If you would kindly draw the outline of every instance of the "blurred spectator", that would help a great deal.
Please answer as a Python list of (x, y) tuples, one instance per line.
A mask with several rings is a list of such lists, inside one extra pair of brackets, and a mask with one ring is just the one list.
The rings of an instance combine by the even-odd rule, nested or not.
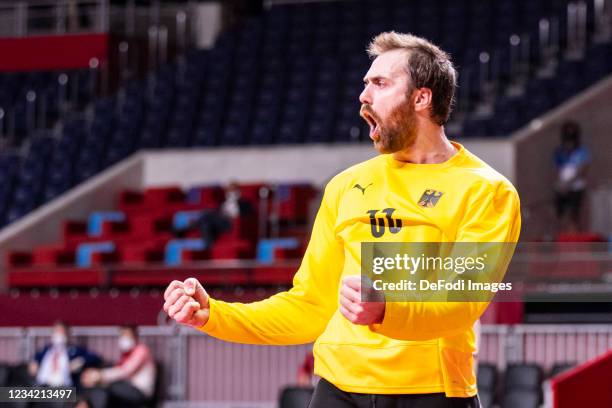
[(199, 217), (197, 218), (185, 228), (174, 230), (175, 236), (182, 237), (189, 231), (195, 229), (199, 229), (203, 242), (207, 248), (211, 246), (221, 233), (231, 230), (233, 221), (238, 218), (254, 214), (254, 209), (250, 202), (241, 197), (239, 185), (234, 182), (230, 182), (226, 187), (224, 193), (224, 200), (218, 209), (202, 211)]
[(115, 407), (120, 407), (145, 404), (153, 397), (156, 374), (156, 367), (150, 349), (143, 343), (139, 342), (136, 328), (130, 325), (121, 327), (118, 342), (118, 346), (122, 354), (117, 364), (112, 367), (101, 369), (88, 369), (83, 373), (82, 382), (85, 387), (90, 387), (86, 391), (87, 403), (83, 402), (80, 406), (89, 406), (94, 408)]
[(76, 403), (75, 408), (90, 408), (91, 406), (91, 404), (88, 399), (84, 398), (79, 398)]
[(557, 172), (556, 192), (555, 199), (557, 217), (562, 230), (566, 229), (565, 224), (565, 215), (569, 212), (570, 219), (569, 230), (574, 231), (579, 231), (580, 212), (586, 188), (586, 177), (591, 157), (587, 148), (581, 145), (580, 127), (574, 122), (567, 122), (563, 124), (561, 136), (561, 143), (555, 152), (554, 159)]
[(95, 354), (87, 350), (86, 348), (69, 343), (69, 329), (64, 322), (59, 321), (54, 324), (51, 339), (51, 343), (44, 346), (42, 350), (38, 351), (35, 355), (34, 360), (29, 363), (29, 373), (34, 378), (37, 385), (52, 386), (52, 387), (65, 386), (73, 386), (80, 387), (79, 378), (84, 369), (100, 365), (101, 359)]
[(313, 386), (314, 370), (314, 356), (312, 352), (309, 352), (306, 356), (304, 360), (300, 366), (298, 370), (297, 379), (297, 384), (300, 386)]

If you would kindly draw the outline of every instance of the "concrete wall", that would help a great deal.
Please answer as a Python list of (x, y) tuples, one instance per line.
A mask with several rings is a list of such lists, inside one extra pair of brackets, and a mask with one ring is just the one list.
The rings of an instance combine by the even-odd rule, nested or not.
[[(266, 181), (271, 182), (294, 181), (308, 181), (317, 185), (323, 185), (336, 174), (350, 166), (373, 157), (377, 154), (370, 144), (349, 144), (345, 145), (317, 145), (282, 147), (252, 148), (224, 148), (209, 150), (166, 150), (159, 152), (147, 152), (145, 156), (144, 175), (143, 184), (148, 187), (175, 184), (185, 187), (200, 184), (224, 182), (235, 180), (246, 182)], [(512, 142), (508, 140), (485, 139), (464, 141), (465, 147), (482, 158), (511, 180), (514, 180), (514, 150)]]
[(262, 181), (271, 182), (294, 181), (302, 180), (321, 185), (334, 175), (351, 165), (373, 157), (377, 153), (368, 145), (353, 145), (335, 146), (308, 146), (253, 148), (226, 148), (202, 150), (166, 150), (159, 152), (147, 152), (145, 161), (143, 185), (148, 186), (156, 186), (172, 184), (178, 184), (184, 187), (200, 184), (227, 182), (231, 180), (238, 180), (242, 182), (255, 182)]
[[(567, 119), (577, 121), (581, 127), (583, 144), (589, 148), (594, 159), (589, 173), (589, 190), (612, 185), (612, 75), (586, 90), (576, 97), (518, 131), (512, 139), (516, 144), (516, 181), (521, 196), (524, 219), (522, 237), (523, 241), (554, 234), (556, 225), (553, 203), (556, 174), (553, 162), (553, 152), (558, 144), (561, 126)], [(594, 224), (585, 214), (584, 224), (589, 225), (591, 229), (599, 230), (603, 226)], [(591, 203), (587, 201), (583, 209), (588, 209)]]

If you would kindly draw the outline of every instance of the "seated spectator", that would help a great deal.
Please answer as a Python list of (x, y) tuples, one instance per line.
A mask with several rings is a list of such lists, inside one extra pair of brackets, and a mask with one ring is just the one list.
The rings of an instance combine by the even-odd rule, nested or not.
[(85, 391), (86, 401), (79, 406), (89, 406), (94, 408), (138, 406), (147, 403), (153, 397), (156, 375), (156, 367), (150, 349), (143, 343), (139, 342), (136, 328), (130, 325), (121, 327), (118, 342), (118, 346), (122, 354), (117, 364), (112, 367), (101, 369), (89, 369), (84, 372), (81, 380), (84, 386), (90, 388)]
[(191, 223), (187, 227), (174, 230), (174, 234), (179, 238), (183, 237), (189, 231), (195, 229), (199, 230), (203, 241), (206, 247), (210, 247), (219, 236), (222, 233), (230, 230), (234, 219), (254, 214), (254, 209), (251, 203), (241, 197), (239, 185), (234, 182), (230, 182), (224, 190), (225, 199), (218, 209), (209, 210), (205, 210)]
[(80, 387), (79, 378), (84, 369), (100, 365), (101, 359), (95, 354), (87, 350), (86, 348), (69, 343), (69, 329), (64, 322), (59, 321), (54, 324), (51, 339), (51, 343), (46, 345), (39, 351), (35, 355), (34, 360), (30, 362), (28, 369), (36, 385), (56, 387), (63, 386), (71, 386)]

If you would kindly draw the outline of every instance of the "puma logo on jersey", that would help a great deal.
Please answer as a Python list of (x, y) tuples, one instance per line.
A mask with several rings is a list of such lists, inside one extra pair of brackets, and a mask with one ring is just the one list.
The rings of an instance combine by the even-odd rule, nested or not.
[(428, 189), (424, 191), (424, 192), (418, 202), (419, 205), (423, 207), (431, 208), (435, 206), (441, 197), (444, 193), (432, 189)]
[(352, 187), (359, 189), (362, 193), (363, 196), (365, 194), (365, 190), (373, 184), (374, 183), (371, 183), (364, 187), (363, 188), (360, 184), (356, 184)]

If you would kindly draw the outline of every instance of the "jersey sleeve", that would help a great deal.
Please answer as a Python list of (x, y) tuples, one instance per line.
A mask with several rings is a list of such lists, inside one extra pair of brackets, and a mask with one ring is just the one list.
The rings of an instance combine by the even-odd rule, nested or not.
[(312, 342), (323, 332), (335, 309), (337, 302), (338, 284), (344, 263), (344, 254), (341, 239), (335, 235), (335, 227), (338, 205), (338, 191), (333, 185), (333, 179), (325, 189), (321, 205), (316, 217), (308, 246), (301, 264), (293, 280), (293, 288), (264, 300), (247, 304), (241, 303), (230, 303), (214, 299), (210, 299), (210, 319), (200, 330), (212, 336), (223, 340), (242, 343), (280, 345), (300, 344)]
[[(488, 306), (488, 302), (386, 302), (383, 323), (370, 325), (371, 330), (395, 339), (418, 341), (451, 336), (472, 327)], [(503, 243), (516, 243), (519, 237), (521, 221), (518, 195), (509, 182), (501, 183), (496, 189), (489, 188), (482, 192), (469, 203), (457, 234), (456, 242)], [(505, 260), (505, 264), (500, 266), (505, 273), (510, 258), (500, 257)]]

